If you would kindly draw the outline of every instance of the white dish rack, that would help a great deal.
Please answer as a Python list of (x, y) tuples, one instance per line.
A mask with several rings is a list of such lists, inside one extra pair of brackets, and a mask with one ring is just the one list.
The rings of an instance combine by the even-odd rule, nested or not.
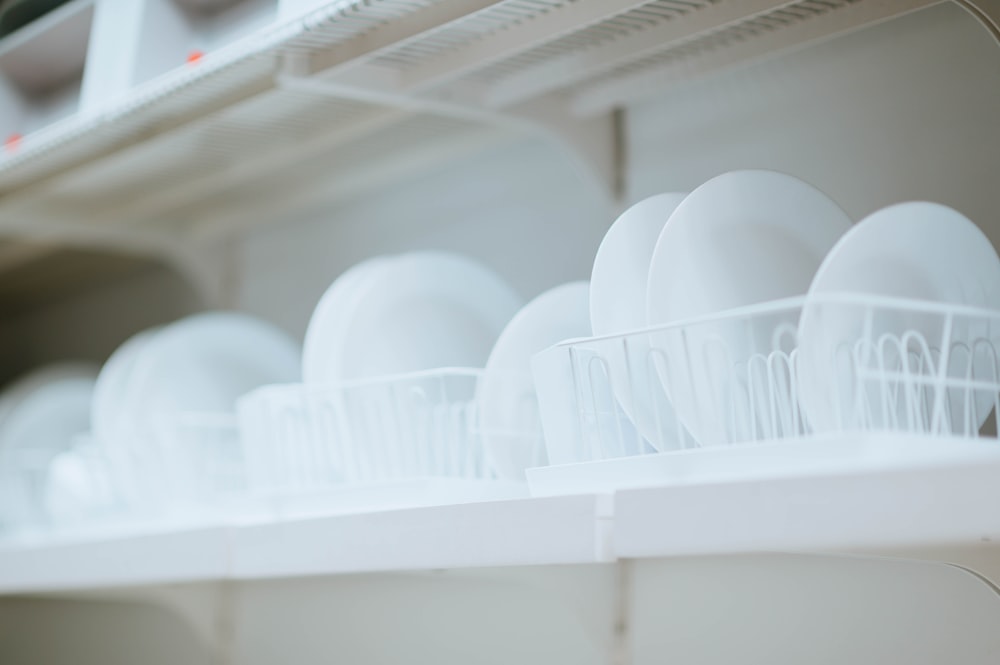
[(524, 493), (523, 484), (496, 480), (486, 453), (483, 436), (476, 426), (476, 393), (483, 371), (475, 369), (438, 369), (332, 386), (296, 384), (263, 387), (243, 397), (238, 406), (242, 442), (246, 457), (249, 486), (254, 494), (279, 501), (295, 501), (311, 495), (321, 502), (324, 495), (332, 508), (339, 504), (355, 506), (362, 495), (379, 505), (424, 503), (451, 497), (452, 502), (489, 497), (506, 497)]
[[(188, 413), (152, 424), (148, 439), (139, 445), (115, 445), (96, 441), (87, 446), (87, 464), (79, 468), (82, 499), (96, 486), (102, 489), (100, 510), (76, 510), (72, 524), (47, 514), (46, 471), (30, 460), (9, 467), (16, 473), (31, 473), (36, 480), (32, 518), (7, 530), (5, 536), (33, 539), (79, 532), (101, 532), (255, 521), (303, 516), (527, 497), (526, 483), (496, 479), (487, 456), (482, 433), (476, 425), (476, 396), (482, 369), (439, 369), (332, 386), (297, 384), (263, 386), (240, 399), (236, 414)], [(540, 426), (536, 421), (534, 430), (524, 434), (541, 447)], [(109, 478), (113, 497), (106, 496)]]
[[(621, 335), (565, 342), (535, 356), (533, 366), (550, 466), (528, 470), (532, 493), (541, 495), (611, 490), (629, 487), (840, 471), (851, 472), (929, 464), (967, 463), (1000, 454), (993, 414), (1000, 401), (1000, 312), (891, 298), (846, 294), (815, 299), (800, 298), (757, 305), (686, 322)], [(808, 339), (799, 339), (799, 318), (806, 310), (819, 322)]]

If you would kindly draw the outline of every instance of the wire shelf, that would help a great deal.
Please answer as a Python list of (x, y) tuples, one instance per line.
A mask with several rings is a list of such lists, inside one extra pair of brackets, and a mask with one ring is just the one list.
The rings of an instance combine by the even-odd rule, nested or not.
[[(920, 439), (947, 444), (956, 440), (996, 444), (994, 413), (1000, 405), (1000, 312), (889, 298), (845, 295), (769, 303), (692, 321), (616, 336), (567, 342), (535, 356), (533, 364), (550, 464), (559, 466), (654, 455), (665, 456), (704, 451), (734, 451), (745, 457), (755, 444), (797, 444), (810, 440), (841, 441), (892, 436), (894, 441)], [(772, 470), (785, 464), (780, 454), (771, 463)], [(905, 464), (906, 446), (898, 452)]]

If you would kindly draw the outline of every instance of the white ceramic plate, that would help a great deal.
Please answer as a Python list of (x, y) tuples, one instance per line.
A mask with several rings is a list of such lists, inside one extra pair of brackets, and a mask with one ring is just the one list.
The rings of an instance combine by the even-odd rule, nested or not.
[(122, 416), (130, 394), (132, 376), (137, 362), (147, 344), (154, 339), (160, 328), (156, 327), (135, 334), (115, 350), (101, 368), (95, 384), (91, 409), (91, 424), (93, 435), (97, 441), (106, 441), (114, 438), (114, 427), (123, 420)]
[(682, 193), (665, 193), (646, 198), (630, 207), (618, 217), (605, 235), (597, 252), (592, 269), (589, 305), (592, 329), (595, 337), (638, 330), (647, 326), (647, 285), (650, 265), (658, 238), (671, 215), (688, 194)]
[(204, 486), (223, 479), (198, 474), (204, 469), (221, 469), (233, 463), (233, 432), (198, 424), (234, 413), (237, 399), (249, 391), (266, 384), (299, 381), (301, 359), (299, 347), (286, 333), (267, 323), (244, 314), (229, 312), (211, 312), (189, 316), (165, 327), (142, 347), (130, 377), (128, 395), (112, 429), (113, 439), (106, 441), (109, 459), (129, 501), (142, 507), (213, 488)]
[(304, 381), (308, 383), (320, 383), (329, 382), (330, 365), (335, 356), (330, 351), (343, 345), (343, 337), (350, 328), (344, 324), (354, 316), (354, 311), (365, 299), (367, 279), (395, 257), (380, 256), (363, 261), (353, 266), (338, 277), (324, 293), (314, 310), (306, 332), (303, 347), (302, 372)]
[[(829, 249), (850, 226), (850, 219), (832, 200), (816, 188), (796, 178), (769, 170), (733, 171), (713, 178), (691, 192), (678, 206), (659, 237), (650, 266), (647, 290), (648, 324), (659, 325), (703, 317), (739, 307), (805, 294), (816, 270)], [(657, 367), (676, 412), (688, 431), (703, 445), (729, 442), (741, 436), (729, 427), (724, 417), (733, 368), (755, 354), (769, 352), (770, 331), (750, 330), (743, 325), (688, 329), (683, 338), (671, 334), (663, 341), (665, 362)]]
[(307, 380), (314, 383), (335, 383), (445, 367), (482, 367), (499, 333), (521, 304), (519, 297), (499, 276), (476, 262), (457, 255), (441, 252), (417, 252), (398, 256), (373, 266), (357, 285), (357, 297), (346, 311), (336, 311), (337, 299), (326, 300), (314, 315), (307, 338)]
[(0, 521), (8, 525), (23, 526), (44, 521), (44, 482), (49, 465), (56, 456), (70, 448), (78, 435), (89, 430), (91, 398), (97, 373), (96, 368), (86, 364), (67, 363), (36, 370), (13, 384), (5, 391), (0, 417)]
[(165, 327), (144, 345), (134, 367), (126, 416), (141, 430), (152, 424), (172, 419), (182, 414), (197, 413), (221, 414), (234, 413), (236, 400), (249, 391), (266, 384), (294, 382), (300, 378), (300, 349), (286, 333), (267, 323), (243, 314), (231, 312), (210, 312), (190, 316)]
[[(887, 384), (861, 386), (853, 381), (854, 360), (841, 367), (839, 350), (861, 348), (865, 350), (854, 358), (866, 367), (877, 363), (890, 371), (899, 371), (899, 357), (885, 342), (916, 335), (931, 347), (940, 346), (944, 318), (905, 309), (877, 308), (871, 320), (871, 329), (866, 329), (867, 307), (829, 302), (830, 294), (855, 294), (893, 299), (907, 299), (1000, 310), (1000, 261), (989, 240), (974, 223), (950, 208), (930, 202), (911, 202), (894, 205), (875, 212), (851, 229), (831, 251), (813, 279), (799, 325), (799, 399), (810, 424), (819, 432), (857, 427), (908, 428), (907, 399), (901, 394), (892, 396), (893, 407), (881, 401)], [(996, 380), (992, 359), (980, 353), (970, 357), (965, 351), (977, 339), (1000, 343), (999, 332), (983, 322), (956, 315), (951, 326), (952, 350), (948, 376), (963, 379), (970, 362), (978, 364), (972, 375)], [(959, 388), (947, 394), (949, 429), (974, 436), (992, 408), (993, 396), (980, 390), (970, 401)], [(870, 405), (865, 416), (856, 408), (858, 398)], [(975, 414), (964, 415), (965, 405), (975, 402)], [(915, 337), (908, 344), (910, 352), (917, 348)], [(879, 347), (880, 361), (872, 354)]]
[(539, 441), (540, 424), (537, 403), (531, 378), (530, 360), (533, 355), (563, 340), (590, 335), (589, 284), (586, 280), (561, 285), (543, 293), (527, 304), (512, 318), (501, 334), (489, 356), (482, 381), (477, 391), (476, 401), (486, 451), (497, 474), (504, 479), (523, 480), (525, 469), (544, 463), (544, 450)]
[[(593, 335), (600, 336), (632, 332), (647, 327), (647, 286), (650, 264), (657, 240), (671, 215), (685, 197), (686, 193), (665, 193), (646, 198), (627, 209), (608, 230), (595, 256), (590, 285), (590, 315)], [(647, 440), (655, 441), (658, 449), (663, 450), (678, 447), (677, 424), (670, 402), (657, 398), (657, 391), (645, 390), (651, 379), (647, 362), (632, 362), (647, 357), (650, 349), (645, 337), (630, 337), (628, 350), (620, 356), (607, 359), (612, 389), (621, 408)]]

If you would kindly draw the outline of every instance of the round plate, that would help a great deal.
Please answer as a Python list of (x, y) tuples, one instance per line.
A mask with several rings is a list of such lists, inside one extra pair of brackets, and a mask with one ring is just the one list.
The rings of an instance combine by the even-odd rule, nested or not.
[(123, 491), (133, 505), (149, 507), (165, 500), (188, 499), (199, 491), (219, 489), (215, 484), (226, 480), (209, 471), (231, 466), (236, 452), (226, 431), (207, 426), (215, 416), (234, 415), (237, 398), (264, 384), (287, 383), (300, 380), (300, 348), (287, 334), (272, 325), (241, 313), (213, 312), (190, 316), (168, 325), (143, 346), (130, 377), (127, 396), (111, 429), (113, 438), (106, 442), (110, 465)]
[(127, 417), (139, 429), (188, 413), (233, 414), (237, 399), (251, 390), (266, 384), (294, 382), (299, 379), (300, 351), (296, 343), (285, 333), (274, 326), (244, 314), (229, 312), (210, 312), (191, 316), (166, 326), (144, 346), (135, 366), (129, 394)]
[(633, 205), (620, 215), (606, 233), (596, 254), (592, 271), (589, 303), (592, 330), (595, 337), (634, 331), (647, 326), (646, 293), (650, 265), (657, 240), (671, 215), (687, 195), (683, 193), (664, 193), (647, 198)]
[[(665, 193), (646, 198), (627, 209), (612, 225), (604, 237), (596, 255), (591, 276), (590, 297), (590, 315), (593, 335), (600, 336), (632, 332), (647, 327), (647, 286), (650, 264), (657, 240), (672, 213), (688, 194), (682, 193)], [(630, 336), (624, 357), (605, 357), (613, 391), (620, 407), (647, 440), (656, 442), (656, 448), (663, 450), (678, 447), (677, 425), (671, 405), (648, 388), (651, 379), (648, 365), (645, 360), (651, 350), (644, 336)]]
[(362, 303), (366, 288), (367, 279), (379, 269), (392, 261), (394, 257), (380, 256), (363, 261), (353, 266), (343, 273), (330, 285), (317, 304), (310, 319), (304, 339), (302, 367), (303, 380), (308, 383), (318, 383), (329, 382), (330, 350), (340, 347), (343, 343), (342, 337), (349, 328), (344, 324), (353, 317), (355, 309)]
[(475, 262), (460, 256), (441, 252), (418, 252), (399, 256), (372, 266), (354, 288), (359, 290), (344, 311), (337, 311), (338, 298), (325, 299), (315, 313), (307, 337), (308, 357), (306, 363), (309, 382), (334, 384), (349, 381), (445, 367), (482, 367), (499, 333), (522, 303), (515, 292), (496, 274)]
[[(658, 325), (698, 318), (753, 304), (805, 294), (826, 253), (850, 226), (850, 218), (824, 193), (797, 178), (772, 171), (750, 170), (725, 173), (699, 186), (679, 204), (658, 239), (650, 265), (647, 292), (648, 324)], [(703, 445), (742, 440), (748, 433), (733, 430), (725, 421), (734, 368), (758, 353), (768, 353), (772, 330), (755, 330), (743, 320), (706, 327), (692, 326), (680, 334), (667, 335), (662, 342), (665, 361), (656, 366), (677, 414), (689, 432)]]
[(114, 438), (113, 432), (116, 425), (122, 418), (123, 408), (128, 399), (131, 386), (132, 374), (145, 346), (158, 334), (160, 328), (156, 327), (141, 332), (133, 336), (115, 350), (101, 368), (95, 384), (91, 410), (91, 424), (93, 435), (97, 441), (106, 441)]
[(544, 450), (539, 444), (539, 420), (531, 375), (530, 360), (533, 355), (563, 340), (590, 336), (589, 283), (584, 280), (558, 286), (538, 296), (517, 313), (503, 330), (489, 356), (483, 378), (477, 391), (476, 402), (486, 451), (497, 474), (504, 479), (523, 480), (525, 469), (544, 464)]
[[(55, 364), (34, 370), (6, 386), (0, 394), (0, 442), (2, 442), (2, 432), (3, 424), (11, 414), (17, 411), (26, 400), (36, 401), (38, 394), (43, 393), (50, 386), (93, 384), (97, 368), (88, 363), (67, 362)], [(93, 385), (87, 388), (88, 393), (93, 390)], [(78, 434), (86, 430), (81, 430)]]
[[(875, 363), (891, 372), (901, 368), (892, 365), (901, 359), (886, 346), (886, 341), (908, 338), (907, 351), (924, 355), (917, 344), (920, 340), (940, 350), (944, 317), (919, 312), (904, 302), (894, 305), (894, 298), (1000, 310), (1000, 261), (989, 240), (976, 225), (955, 210), (930, 202), (907, 202), (876, 211), (849, 231), (827, 256), (812, 282), (799, 324), (798, 392), (801, 406), (814, 430), (829, 431), (859, 426), (872, 427), (909, 428), (905, 396), (893, 401), (898, 407), (887, 407), (882, 394), (870, 394), (851, 379), (855, 369)], [(998, 343), (996, 327), (980, 317), (954, 316), (952, 321), (949, 377), (962, 380), (972, 366), (972, 376), (997, 381), (990, 353), (976, 352), (971, 356), (962, 350), (973, 348), (974, 339)], [(975, 436), (992, 408), (994, 395), (981, 389), (971, 401), (959, 388), (948, 391), (949, 428), (958, 433)], [(869, 307), (829, 299), (831, 293), (882, 297), (886, 305), (875, 307), (869, 323)], [(880, 359), (864, 351), (846, 367), (837, 367), (841, 349), (854, 349), (861, 342), (863, 350), (879, 348)], [(859, 397), (870, 405), (864, 425), (857, 420)], [(974, 403), (974, 412), (965, 412), (966, 405)]]
[(0, 523), (21, 526), (41, 523), (44, 519), (44, 481), (49, 465), (56, 456), (72, 447), (76, 437), (90, 429), (90, 408), (97, 368), (83, 364), (63, 364), (36, 370), (9, 387), (4, 393), (0, 426)]

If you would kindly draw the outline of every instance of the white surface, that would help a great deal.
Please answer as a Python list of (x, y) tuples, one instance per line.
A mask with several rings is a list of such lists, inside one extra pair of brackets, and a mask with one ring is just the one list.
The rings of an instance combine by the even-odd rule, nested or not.
[(418, 508), (118, 538), (110, 536), (87, 542), (0, 546), (0, 593), (156, 584), (169, 581), (238, 579), (468, 567), (551, 565), (607, 561), (622, 558), (785, 551), (836, 552), (943, 545), (975, 548), (1000, 536), (1000, 519), (995, 508), (1000, 497), (1000, 462), (979, 463), (960, 466), (747, 481), (735, 481), (620, 491), (614, 496), (585, 495)]
[[(932, 348), (941, 350), (943, 338), (948, 340), (950, 353), (955, 356), (961, 348), (972, 349), (970, 376), (982, 380), (997, 380), (996, 350), (984, 351), (980, 344), (997, 340), (998, 331), (990, 330), (989, 319), (970, 322), (959, 316), (945, 333), (943, 319), (916, 312), (897, 311), (875, 317), (868, 330), (865, 309), (826, 305), (821, 297), (827, 294), (851, 293), (926, 301), (956, 306), (1000, 310), (1000, 260), (985, 234), (970, 220), (948, 207), (929, 202), (909, 202), (887, 207), (868, 216), (848, 232), (829, 253), (814, 277), (799, 323), (799, 398), (805, 414), (816, 431), (832, 431), (844, 426), (847, 419), (842, 413), (855, 403), (857, 386), (837, 361), (845, 349), (855, 349), (859, 342), (870, 341), (861, 357), (872, 356), (872, 348), (881, 347), (884, 338), (903, 340), (916, 335)], [(964, 411), (966, 403), (960, 390), (948, 394), (952, 427), (957, 434), (976, 434), (991, 410), (996, 396), (978, 390), (970, 400), (976, 421), (967, 429), (958, 414)], [(953, 358), (957, 361), (944, 369), (952, 379), (966, 378), (965, 367), (957, 377), (954, 372), (962, 358)], [(901, 372), (898, 359), (888, 358), (881, 363), (887, 372)], [(886, 425), (892, 414), (876, 414), (876, 424)], [(913, 340), (905, 346), (912, 352)]]
[(993, 439), (964, 439), (880, 433), (781, 440), (683, 450), (529, 469), (527, 475), (532, 495), (541, 496), (612, 493), (621, 490), (649, 487), (708, 485), (723, 482), (746, 482), (815, 476), (864, 474), (917, 469), (938, 469), (1000, 463), (1000, 443)]
[(469, 567), (571, 564), (605, 561), (609, 555), (606, 523), (610, 504), (606, 497), (582, 496), (476, 503), (397, 510), (128, 537), (107, 537), (86, 541), (30, 545), (6, 544), (0, 548), (0, 593), (159, 584), (172, 581), (241, 579), (326, 574)]
[(7, 545), (0, 547), (0, 588), (5, 593), (101, 588), (180, 581), (225, 579), (228, 568), (228, 544), (225, 531), (219, 529), (141, 535), (125, 538), (108, 538), (86, 542), (73, 542), (38, 545)]
[(540, 439), (540, 423), (531, 375), (531, 356), (565, 339), (590, 335), (589, 282), (580, 281), (560, 285), (541, 294), (522, 308), (506, 325), (489, 355), (482, 381), (477, 390), (476, 398), (479, 420), (488, 457), (501, 478), (522, 479), (526, 468), (547, 463)]
[(994, 509), (1000, 499), (1000, 462), (979, 463), (949, 468), (917, 469), (844, 475), (815, 475), (810, 477), (728, 482), (620, 491), (615, 498), (615, 553), (623, 557), (644, 557), (774, 551), (855, 551), (881, 548), (959, 544), (970, 545), (1000, 539), (1000, 513)]
[(205, 54), (234, 42), (272, 24), (276, 15), (278, 0), (237, 0), (222, 2), (212, 2), (188, 0), (144, 0), (146, 7), (139, 31), (140, 48), (134, 59), (131, 84), (138, 84), (175, 69), (187, 67), (187, 58), (194, 52)]
[(292, 575), (487, 566), (583, 563), (605, 560), (609, 553), (601, 524), (605, 508), (601, 497), (580, 496), (549, 499), (528, 499), (371, 513), (238, 528), (233, 531), (233, 577), (240, 579)]
[(490, 501), (501, 501), (526, 498), (529, 494), (524, 482), (440, 477), (415, 477), (380, 481), (354, 482), (339, 484), (328, 482), (321, 488), (275, 493), (262, 502), (278, 520), (294, 520), (406, 509), (429, 506), (447, 506)]
[(348, 283), (342, 286), (335, 282), (329, 296), (322, 299), (306, 336), (303, 371), (306, 382), (331, 384), (445, 367), (482, 367), (501, 331), (520, 305), (520, 299), (498, 275), (474, 261), (458, 255), (442, 252), (413, 252), (360, 267), (363, 273), (347, 274)]
[[(693, 319), (752, 304), (804, 294), (828, 250), (851, 225), (848, 216), (821, 191), (795, 177), (771, 171), (747, 170), (724, 173), (695, 188), (677, 207), (658, 238), (650, 266), (647, 289), (648, 325), (658, 325)], [(664, 339), (668, 372), (661, 363), (656, 367), (680, 418), (693, 437), (703, 444), (726, 442), (719, 413), (723, 412), (716, 400), (721, 390), (719, 372), (711, 363), (733, 364), (762, 350), (769, 350), (773, 325), (766, 330), (746, 330), (743, 326), (705, 331), (696, 327), (682, 337), (673, 334)], [(721, 347), (727, 357), (720, 359), (710, 354)]]

